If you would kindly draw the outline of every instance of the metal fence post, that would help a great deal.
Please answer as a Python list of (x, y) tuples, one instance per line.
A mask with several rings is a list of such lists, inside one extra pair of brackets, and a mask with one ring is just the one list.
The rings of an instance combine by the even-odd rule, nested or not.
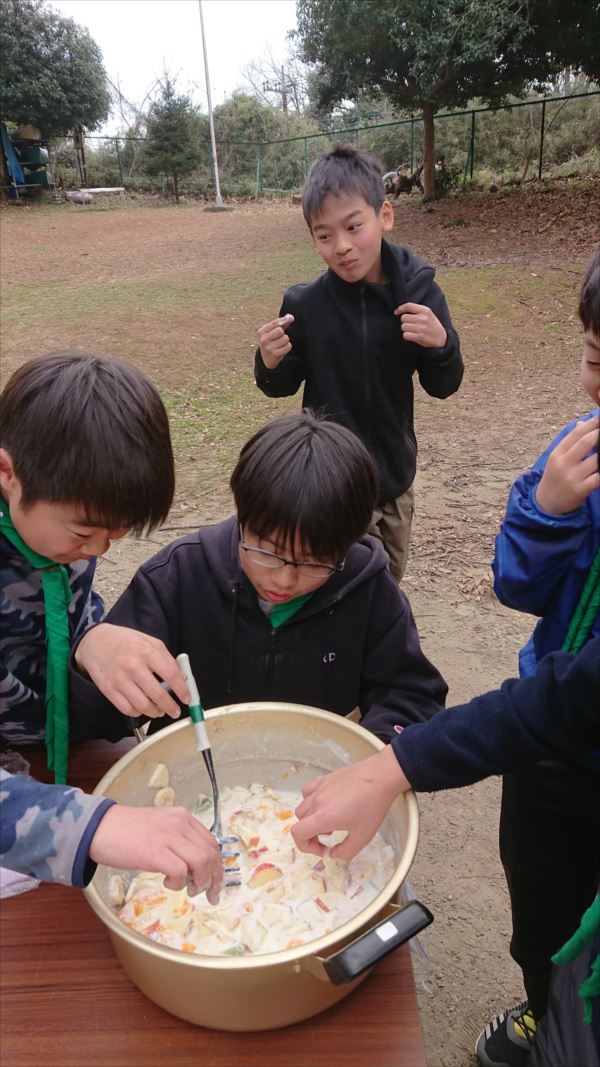
[(262, 187), (261, 170), (261, 147), (260, 143), (256, 143), (256, 182), (255, 199), (259, 200)]
[(542, 178), (543, 160), (544, 137), (545, 129), (545, 118), (546, 100), (543, 98), (542, 105), (542, 113), (541, 120), (540, 139), (539, 158), (538, 175), (538, 179)]
[(121, 186), (124, 186), (124, 179), (121, 159), (119, 147), (118, 137), (115, 137), (115, 147), (118, 165), (120, 177)]
[(465, 161), (462, 185), (463, 191), (466, 189), (467, 177), (469, 170), (472, 147), (470, 142), (469, 147)]
[(475, 140), (475, 111), (473, 110), (471, 114), (472, 118), (471, 125), (470, 156), (470, 179), (473, 180), (474, 172), (474, 162)]
[(306, 137), (304, 139), (304, 179), (306, 180), (308, 172), (308, 141)]

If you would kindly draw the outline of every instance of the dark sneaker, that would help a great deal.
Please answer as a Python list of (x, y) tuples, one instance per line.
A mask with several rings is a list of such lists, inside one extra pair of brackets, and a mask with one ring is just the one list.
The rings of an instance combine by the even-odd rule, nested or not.
[(531, 1043), (536, 1033), (536, 1023), (526, 1000), (507, 1011), (495, 1016), (480, 1034), (475, 1047), (475, 1053), (483, 1067), (524, 1067), (531, 1050)]

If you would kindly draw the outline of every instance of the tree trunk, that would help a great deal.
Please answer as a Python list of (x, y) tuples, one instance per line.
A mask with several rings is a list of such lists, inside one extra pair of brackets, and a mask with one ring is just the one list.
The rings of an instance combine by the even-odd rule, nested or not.
[(423, 103), (423, 158), (424, 168), (423, 173), (424, 201), (429, 201), (435, 199), (435, 144), (434, 121), (434, 105), (430, 103)]
[(179, 202), (178, 181), (178, 175), (175, 169), (172, 174), (174, 184), (174, 188), (175, 198), (177, 203)]

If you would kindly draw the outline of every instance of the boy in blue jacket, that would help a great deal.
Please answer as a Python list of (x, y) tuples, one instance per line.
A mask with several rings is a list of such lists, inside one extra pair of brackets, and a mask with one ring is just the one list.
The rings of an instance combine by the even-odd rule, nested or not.
[(373, 155), (349, 145), (339, 145), (316, 160), (311, 168), (303, 192), (303, 212), (316, 249), (329, 269), (312, 283), (294, 285), (285, 292), (278, 318), (260, 327), (255, 362), (255, 383), (270, 397), (293, 395), (304, 381), (303, 406), (324, 411), (359, 436), (377, 462), (379, 493), (368, 532), (383, 541), (392, 574), (400, 581), (406, 566), (413, 511), (417, 448), (413, 415), (413, 378), (415, 371), (428, 395), (444, 399), (458, 390), (464, 373), (459, 343), (442, 290), (434, 281), (434, 269), (412, 254), (408, 248), (388, 243), (383, 237), (394, 227), (393, 207), (385, 198), (382, 163)]
[[(527, 472), (518, 477), (511, 490), (505, 518), (498, 536), (493, 567), (496, 594), (503, 604), (541, 617), (519, 657), (520, 675), (526, 677), (535, 673), (539, 661), (550, 651), (579, 649), (586, 640), (600, 635), (600, 475), (598, 471), (599, 413), (597, 409), (579, 421), (569, 424)], [(511, 953), (522, 970), (528, 1000), (516, 1023), (531, 1027), (545, 1013), (552, 954), (571, 936), (596, 893), (600, 875), (600, 780), (597, 767), (575, 765), (570, 760), (541, 763), (527, 771), (504, 776), (500, 828), (500, 851), (510, 892), (513, 922)], [(581, 289), (579, 315), (585, 332), (580, 373), (583, 387), (595, 405), (600, 398), (600, 246), (596, 248)], [(496, 1064), (506, 1059), (506, 1027), (513, 1024), (504, 1017), (497, 1027), (493, 1025), (482, 1062)]]
[[(365, 846), (377, 830), (395, 796), (411, 787), (420, 792), (460, 787), (501, 772), (522, 771), (537, 760), (569, 758), (575, 761), (588, 757), (600, 773), (600, 636), (587, 642), (576, 656), (558, 651), (544, 657), (535, 676), (505, 681), (499, 690), (473, 699), (467, 705), (442, 711), (427, 723), (412, 724), (376, 755), (323, 776), (305, 786), (292, 834), (298, 848), (322, 856), (325, 847), (318, 837), (335, 830), (347, 832), (347, 837), (331, 851), (331, 855), (348, 862)], [(523, 1019), (523, 1006), (502, 1014), (480, 1034), (475, 1050), (482, 1065), (541, 1067), (596, 1067), (600, 1050), (600, 897), (596, 897), (581, 921), (575, 920), (574, 935), (555, 956), (548, 1010), (536, 1030)], [(499, 1051), (494, 1036), (503, 1034), (503, 1048)], [(547, 887), (541, 876), (540, 893)]]

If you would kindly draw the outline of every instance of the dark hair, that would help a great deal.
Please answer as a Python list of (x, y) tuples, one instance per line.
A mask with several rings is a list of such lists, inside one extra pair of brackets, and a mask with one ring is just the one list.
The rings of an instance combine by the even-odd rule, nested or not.
[(126, 526), (138, 534), (161, 523), (169, 512), (174, 492), (174, 465), (167, 414), (157, 390), (138, 369), (119, 360), (76, 351), (63, 351), (32, 359), (12, 374), (0, 397), (0, 445), (9, 452), (22, 489), (22, 503), (25, 508), (38, 501), (80, 504), (91, 523), (113, 529)]
[(328, 195), (338, 196), (347, 195), (361, 196), (378, 214), (385, 199), (385, 190), (383, 180), (384, 167), (381, 161), (373, 154), (348, 144), (337, 144), (331, 151), (317, 158), (310, 168), (302, 193), (302, 204), (304, 216), (308, 226), (312, 227), (314, 220), (318, 215), (324, 198)]
[(586, 331), (591, 331), (596, 337), (600, 339), (600, 243), (596, 245), (582, 284), (578, 311), (579, 317)]
[(361, 441), (348, 429), (320, 415), (305, 410), (278, 418), (257, 432), (244, 446), (230, 480), (240, 524), (260, 538), (268, 537), (276, 531), (282, 540), (292, 542), (297, 535), (304, 552), (319, 558), (341, 561), (352, 544), (364, 534), (369, 524), (377, 496), (377, 474), (373, 460)]

